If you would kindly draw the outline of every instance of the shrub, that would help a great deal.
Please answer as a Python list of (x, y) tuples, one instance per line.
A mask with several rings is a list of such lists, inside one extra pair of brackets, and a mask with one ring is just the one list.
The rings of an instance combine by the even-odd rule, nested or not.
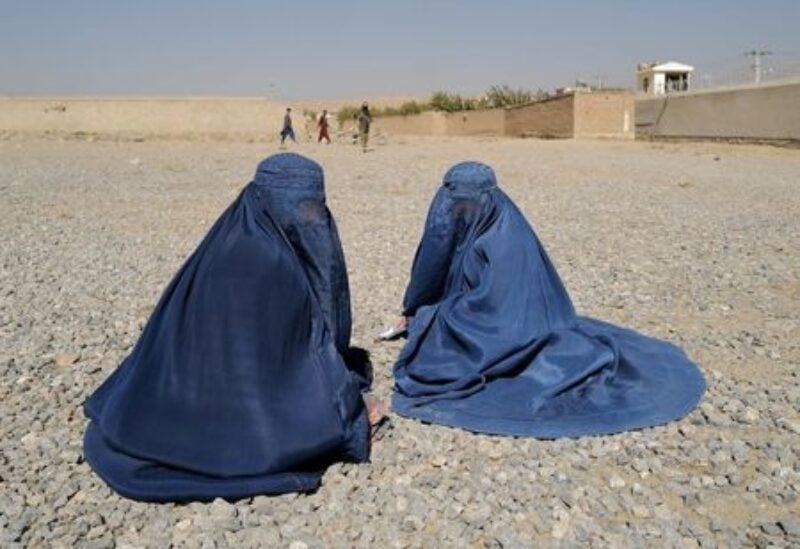
[(420, 103), (413, 101), (408, 101), (402, 104), (399, 109), (399, 114), (406, 115), (418, 114), (427, 110), (430, 110), (430, 105), (426, 103)]
[[(372, 117), (390, 116), (418, 114), (425, 111), (431, 110), (431, 106), (427, 103), (414, 101), (412, 100), (404, 103), (398, 107), (391, 106), (387, 106), (383, 108), (374, 108), (370, 109)], [(340, 125), (353, 120), (360, 113), (360, 107), (354, 106), (343, 106), (336, 113), (337, 119)]]
[[(492, 108), (501, 108), (522, 105), (541, 99), (549, 97), (548, 93), (540, 89), (535, 91), (526, 90), (522, 88), (514, 89), (506, 85), (492, 86), (483, 97), (477, 98), (464, 97), (459, 94), (440, 90), (433, 93), (428, 102), (407, 101), (398, 107), (388, 106), (381, 109), (375, 108), (370, 110), (373, 117), (418, 114), (430, 110), (441, 111), (449, 113), (463, 111)], [(359, 113), (360, 108), (355, 106), (342, 106), (337, 113), (337, 119), (340, 125), (353, 120)]]
[(434, 110), (448, 112), (455, 112), (465, 110), (470, 110), (469, 105), (470, 101), (464, 99), (461, 95), (442, 91), (438, 91), (433, 93), (429, 101), (430, 107)]
[(505, 85), (500, 86), (494, 85), (486, 93), (486, 99), (488, 104), (493, 107), (498, 108), (516, 106), (531, 103), (534, 99), (534, 94), (527, 90), (521, 89), (513, 89), (509, 86)]
[(340, 107), (336, 114), (336, 118), (340, 126), (355, 119), (360, 111), (360, 107), (348, 105)]
[(535, 95), (534, 99), (538, 101), (539, 100), (546, 99), (550, 97), (551, 97), (551, 93), (547, 91), (540, 88), (539, 87), (535, 93)]

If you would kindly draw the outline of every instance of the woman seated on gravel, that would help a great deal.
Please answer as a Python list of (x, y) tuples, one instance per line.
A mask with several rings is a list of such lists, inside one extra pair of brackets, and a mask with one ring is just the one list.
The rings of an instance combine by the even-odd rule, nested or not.
[(492, 168), (479, 163), (467, 162), (451, 167), (433, 201), (414, 262), (404, 300), (404, 311), (399, 328), (407, 328), (407, 341), (394, 367), (396, 385), (392, 409), (400, 415), (483, 433), (548, 438), (606, 434), (661, 424), (684, 416), (695, 407), (706, 388), (702, 374), (680, 349), (668, 343), (593, 319), (577, 316), (568, 294), (540, 242), (521, 212), (497, 185)]
[(147, 501), (203, 500), (313, 490), (327, 465), (339, 460), (366, 461), (369, 453), (370, 419), (378, 420), (378, 404), (369, 415), (361, 393), (369, 384), (366, 368), (352, 369), (344, 360), (350, 340), (350, 305), (344, 257), (334, 222), (326, 206), (321, 166), (294, 153), (269, 157), (259, 165), (254, 179), (220, 218), (168, 286), (132, 353), (84, 405), (90, 421), (83, 446), (89, 464), (110, 486), (124, 496)]

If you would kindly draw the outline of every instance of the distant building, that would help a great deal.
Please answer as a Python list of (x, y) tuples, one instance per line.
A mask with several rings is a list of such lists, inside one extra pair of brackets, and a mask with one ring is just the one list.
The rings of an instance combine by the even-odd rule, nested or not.
[(662, 95), (674, 92), (684, 92), (690, 90), (690, 77), (695, 67), (676, 62), (671, 61), (663, 63), (639, 63), (637, 70), (637, 91), (649, 95)]
[(635, 138), (634, 119), (634, 95), (630, 90), (608, 89), (589, 91), (582, 89), (576, 89), (525, 105), (506, 109), (504, 135), (511, 136), (549, 138), (602, 138), (631, 139)]

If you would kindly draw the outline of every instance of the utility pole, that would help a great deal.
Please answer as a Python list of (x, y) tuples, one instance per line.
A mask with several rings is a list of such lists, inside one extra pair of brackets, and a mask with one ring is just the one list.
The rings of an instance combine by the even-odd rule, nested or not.
[(753, 57), (753, 63), (752, 67), (754, 76), (754, 83), (760, 83), (761, 79), (761, 57), (769, 55), (773, 55), (771, 51), (754, 49), (744, 53), (746, 54), (744, 55)]

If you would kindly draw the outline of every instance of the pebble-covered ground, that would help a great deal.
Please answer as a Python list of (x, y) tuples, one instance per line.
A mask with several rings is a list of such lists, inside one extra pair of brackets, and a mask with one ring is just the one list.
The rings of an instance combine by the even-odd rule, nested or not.
[(140, 142), (32, 140), (10, 137), (0, 144), (0, 546), (179, 547), (249, 546), (506, 547), (542, 546), (685, 547), (791, 546), (800, 544), (800, 387), (800, 151), (748, 146), (476, 139), (394, 138), (378, 143), (367, 155), (350, 145), (301, 144), (293, 149), (316, 158), (326, 170), (329, 204), (339, 224), (350, 271), (355, 322), (354, 343), (372, 350), (378, 396), (390, 397), (392, 362), (400, 343), (376, 345), (372, 337), (395, 317), (430, 198), (447, 167), (458, 160), (479, 159), (494, 165), (504, 189), (519, 203), (549, 250), (580, 311), (680, 343), (705, 371), (710, 387), (700, 407), (679, 423), (616, 436), (550, 441), (488, 437), (393, 417), (374, 447), (371, 464), (333, 466), (316, 493), (181, 505), (142, 504), (118, 497), (95, 476), (81, 456), (85, 420), (80, 405), (131, 348), (162, 289), (217, 216), (249, 180), (257, 161), (277, 148), (265, 143)]

